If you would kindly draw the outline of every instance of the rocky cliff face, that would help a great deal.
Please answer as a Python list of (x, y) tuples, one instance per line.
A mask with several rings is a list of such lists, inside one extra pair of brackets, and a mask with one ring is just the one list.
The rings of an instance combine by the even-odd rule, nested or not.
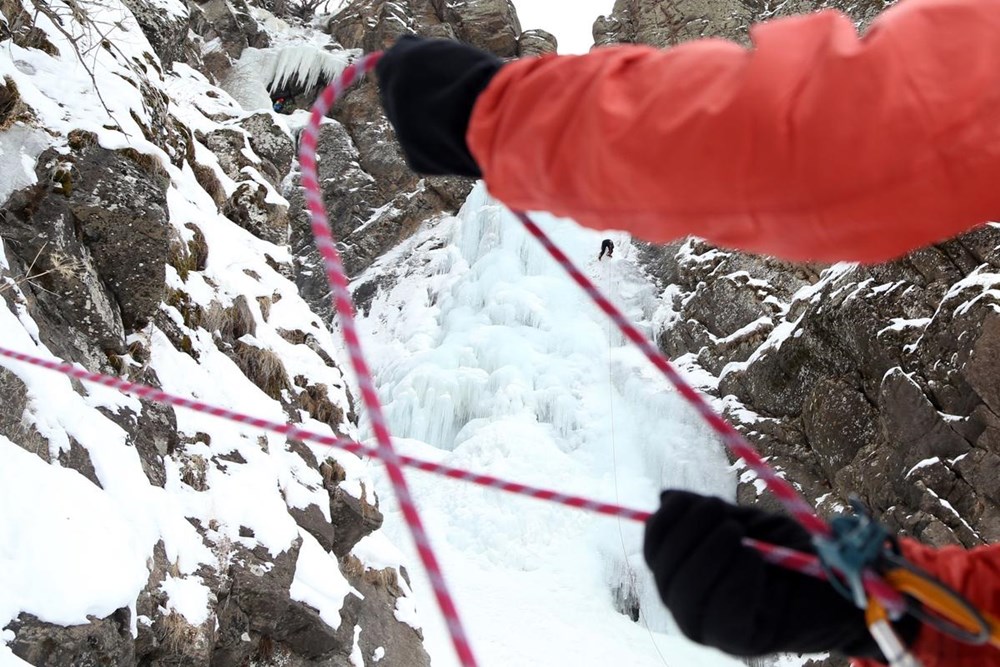
[[(320, 139), (320, 153), (329, 158), (318, 165), (326, 202), (330, 202), (335, 234), (340, 241), (348, 274), (357, 275), (382, 254), (412, 234), (421, 223), (443, 211), (456, 211), (471, 190), (472, 180), (457, 178), (421, 178), (407, 167), (390, 128), (381, 111), (376, 84), (369, 79), (350, 91), (333, 111), (334, 121), (324, 126)], [(556, 50), (554, 37), (540, 30), (522, 32), (511, 0), (481, 0), (473, 2), (353, 0), (327, 22), (326, 29), (345, 48), (369, 52), (387, 48), (402, 34), (417, 34), (426, 37), (460, 39), (504, 58)], [(328, 301), (317, 255), (311, 249), (311, 236), (297, 192), (289, 195), (299, 212), (293, 219), (293, 244), (299, 268), (297, 282), (314, 307), (323, 312)]]
[(893, 2), (885, 0), (866, 0), (849, 4), (838, 0), (795, 0), (777, 3), (759, 0), (616, 0), (610, 15), (598, 17), (593, 26), (593, 36), (597, 46), (619, 43), (634, 43), (665, 47), (701, 37), (721, 37), (747, 43), (748, 29), (754, 23), (782, 16), (788, 16), (828, 8), (841, 9), (856, 18), (861, 28)]
[[(67, 3), (57, 0), (0, 1), (0, 330), (6, 345), (277, 420), (348, 437), (357, 436), (352, 395), (331, 333), (329, 296), (310, 237), (294, 158), (304, 115), (271, 113), (269, 94), (282, 88), (301, 109), (326, 80), (357, 51), (385, 45), (403, 31), (461, 37), (506, 57), (555, 49), (554, 38), (540, 31), (523, 33), (509, 1), (398, 3), (353, 1), (334, 17), (308, 24), (319, 3), (244, 1)], [(46, 551), (55, 569), (89, 566), (101, 598), (89, 598), (70, 582), (60, 595), (32, 597), (41, 574), (28, 570), (10, 605), (0, 605), (1, 655), (17, 656), (32, 665), (428, 665), (404, 569), (379, 544), (381, 516), (362, 462), (352, 456), (257, 434), (149, 403), (106, 395), (84, 385), (21, 367), (0, 368), (4, 542)], [(472, 184), (461, 179), (419, 179), (405, 167), (369, 82), (353, 90), (321, 132), (321, 178), (349, 272), (360, 269), (443, 210), (455, 211)], [(47, 549), (47, 536), (75, 505), (102, 507), (108, 522), (90, 533), (66, 536), (59, 551)], [(44, 503), (44, 488), (62, 488), (59, 501)], [(76, 517), (82, 533), (101, 511)], [(30, 520), (18, 505), (43, 507)]]

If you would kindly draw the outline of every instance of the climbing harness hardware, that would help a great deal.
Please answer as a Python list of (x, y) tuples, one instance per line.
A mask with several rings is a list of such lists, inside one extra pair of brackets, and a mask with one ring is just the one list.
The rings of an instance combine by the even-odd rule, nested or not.
[(921, 667), (921, 663), (916, 659), (892, 628), (887, 612), (878, 600), (872, 600), (868, 605), (866, 611), (866, 621), (870, 633), (875, 640), (886, 659), (890, 667)]
[[(919, 664), (896, 635), (890, 622), (907, 613), (939, 631), (965, 643), (977, 645), (990, 641), (992, 630), (990, 621), (960, 594), (911, 564), (899, 552), (898, 544), (885, 528), (873, 518), (859, 499), (853, 497), (850, 501), (854, 513), (837, 516), (831, 522), (832, 534), (828, 537), (813, 537), (820, 567), (829, 583), (846, 598), (865, 611), (869, 630), (892, 667), (903, 667)], [(876, 596), (868, 596), (863, 588), (865, 571), (878, 571), (889, 585), (904, 595), (904, 609), (888, 610)]]
[(883, 569), (888, 582), (908, 597), (907, 611), (918, 620), (942, 633), (967, 644), (978, 645), (989, 644), (1000, 649), (1000, 622), (990, 614), (980, 611), (960, 594), (934, 577), (912, 564), (895, 551), (888, 551), (883, 556)]
[(883, 552), (890, 537), (888, 531), (871, 516), (860, 500), (853, 497), (850, 501), (855, 514), (837, 516), (830, 521), (831, 536), (815, 536), (813, 540), (822, 566), (831, 585), (858, 607), (864, 609), (867, 605), (867, 595), (864, 588), (863, 572), (876, 564)]

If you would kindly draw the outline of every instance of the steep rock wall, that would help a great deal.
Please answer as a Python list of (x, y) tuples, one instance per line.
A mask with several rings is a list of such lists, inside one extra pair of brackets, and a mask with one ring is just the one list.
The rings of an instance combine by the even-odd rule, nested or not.
[[(260, 9), (241, 2), (77, 3), (7, 0), (0, 7), (0, 204), (0, 325), (5, 345), (258, 415), (344, 437), (356, 437), (357, 418), (322, 292), (312, 309), (295, 285), (297, 265), (291, 248), (302, 213), (295, 179), (296, 119), (244, 108), (218, 86), (248, 50), (265, 48), (273, 37), (264, 27), (279, 22)], [(0, 445), (4, 542), (17, 545), (24, 559), (8, 563), (0, 614), (0, 660), (40, 665), (357, 665), (427, 665), (429, 660), (413, 616), (406, 574), (378, 532), (382, 517), (363, 463), (355, 457), (241, 429), (26, 368), (0, 367)], [(334, 136), (329, 152), (350, 153), (350, 137)], [(309, 30), (297, 22), (278, 37)]]

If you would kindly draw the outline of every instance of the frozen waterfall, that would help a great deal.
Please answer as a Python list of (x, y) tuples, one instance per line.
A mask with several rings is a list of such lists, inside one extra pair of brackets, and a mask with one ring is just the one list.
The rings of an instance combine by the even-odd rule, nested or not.
[[(605, 317), (513, 217), (477, 186), (458, 216), (438, 220), (381, 260), (358, 281), (376, 280), (381, 287), (360, 327), (394, 437), (408, 453), (515, 480), (640, 508), (655, 508), (662, 487), (682, 488), (732, 497), (736, 479), (720, 445), (638, 351), (627, 345)], [(484, 665), (734, 665), (741, 664), (678, 638), (641, 558), (641, 526), (413, 472), (408, 477), (479, 657)], [(650, 331), (659, 296), (635, 263), (630, 239), (622, 233), (609, 233), (616, 246), (614, 259), (597, 262), (602, 234), (544, 215), (539, 222), (558, 244), (641, 328)], [(450, 665), (455, 660), (414, 556), (411, 570), (434, 664)], [(409, 548), (409, 537), (385, 479), (376, 472), (387, 531), (396, 543)], [(642, 614), (638, 623), (616, 609), (615, 597), (637, 602)]]

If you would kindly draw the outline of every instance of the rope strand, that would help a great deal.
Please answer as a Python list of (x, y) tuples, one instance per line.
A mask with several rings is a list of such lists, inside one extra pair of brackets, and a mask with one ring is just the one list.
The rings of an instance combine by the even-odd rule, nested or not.
[(475, 667), (476, 661), (453, 599), (445, 582), (444, 575), (414, 501), (403, 471), (401, 459), (395, 450), (370, 371), (364, 356), (356, 327), (353, 304), (348, 288), (348, 281), (330, 229), (316, 171), (316, 149), (320, 125), (330, 107), (354, 81), (373, 69), (382, 54), (378, 52), (361, 57), (324, 89), (313, 106), (310, 121), (301, 138), (300, 161), (305, 198), (317, 247), (324, 261), (324, 266), (350, 359), (388, 476), (421, 560), (429, 577), (436, 600), (445, 620), (454, 648), (463, 667)]

